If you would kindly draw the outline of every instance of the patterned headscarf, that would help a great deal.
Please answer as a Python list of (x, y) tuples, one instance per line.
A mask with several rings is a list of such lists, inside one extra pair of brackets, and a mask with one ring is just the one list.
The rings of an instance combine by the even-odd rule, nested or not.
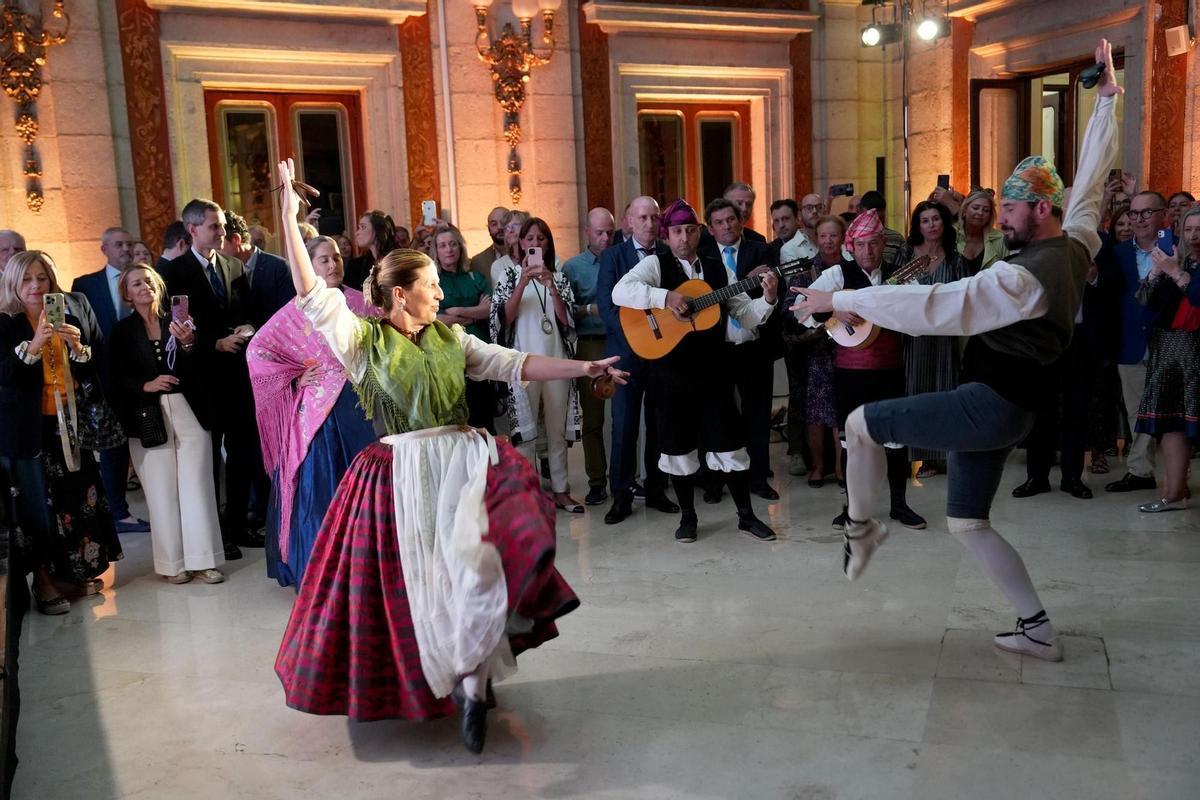
[(1012, 174), (1005, 182), (1002, 189), (1002, 200), (1036, 202), (1043, 200), (1051, 202), (1053, 206), (1061, 208), (1063, 204), (1064, 184), (1053, 165), (1042, 156), (1030, 156), (1019, 163)]
[(662, 213), (660, 219), (660, 238), (666, 239), (670, 227), (689, 224), (698, 225), (699, 221), (695, 211), (683, 198), (673, 201)]
[(849, 244), (861, 240), (867, 240), (883, 236), (884, 228), (876, 209), (869, 209), (856, 217), (847, 230), (845, 239)]

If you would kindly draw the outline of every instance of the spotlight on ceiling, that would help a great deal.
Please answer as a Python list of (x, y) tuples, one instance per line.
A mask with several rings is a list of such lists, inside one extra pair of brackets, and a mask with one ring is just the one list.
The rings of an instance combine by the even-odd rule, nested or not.
[(945, 17), (931, 16), (927, 16), (920, 20), (916, 28), (916, 33), (919, 39), (928, 42), (932, 42), (949, 34), (949, 27)]
[(902, 27), (896, 23), (872, 23), (861, 30), (860, 38), (863, 46), (870, 47), (892, 44), (901, 40), (903, 32)]

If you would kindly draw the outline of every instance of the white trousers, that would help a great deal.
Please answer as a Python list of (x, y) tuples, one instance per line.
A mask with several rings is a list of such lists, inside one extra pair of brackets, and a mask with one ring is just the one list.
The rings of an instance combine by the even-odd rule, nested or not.
[[(530, 381), (525, 388), (532, 416), (536, 421), (540, 408), (542, 412), (543, 424), (540, 432), (544, 432), (549, 463), (551, 487), (554, 492), (564, 492), (568, 491), (567, 446), (565, 435), (566, 416), (569, 400), (570, 382), (566, 380)], [(539, 469), (535, 451), (535, 441), (520, 444), (519, 451), (534, 465), (535, 470)]]
[(135, 438), (129, 440), (131, 458), (143, 486), (149, 511), (155, 572), (171, 577), (183, 571), (199, 571), (215, 567), (225, 561), (213, 483), (211, 436), (198, 422), (182, 394), (166, 394), (160, 400), (167, 432), (167, 442), (155, 448), (146, 448)]
[(1139, 408), (1145, 388), (1147, 373), (1146, 366), (1140, 363), (1129, 365), (1122, 364), (1118, 365), (1124, 403), (1132, 438), (1127, 464), (1127, 470), (1130, 474), (1140, 477), (1153, 477), (1155, 473), (1154, 460), (1154, 438), (1147, 434), (1134, 432)]

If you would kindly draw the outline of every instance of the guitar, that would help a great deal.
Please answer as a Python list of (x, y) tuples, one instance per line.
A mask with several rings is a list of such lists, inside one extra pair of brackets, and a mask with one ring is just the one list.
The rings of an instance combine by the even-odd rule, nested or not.
[[(680, 320), (668, 309), (636, 309), (620, 306), (619, 314), (622, 330), (633, 352), (641, 358), (652, 360), (660, 359), (670, 353), (688, 333), (712, 329), (720, 320), (720, 304), (727, 299), (760, 287), (763, 273), (716, 290), (700, 279), (686, 281), (674, 290), (689, 298), (687, 318)], [(798, 259), (768, 269), (783, 282), (791, 276), (809, 268), (812, 259)]]
[[(879, 334), (880, 329), (868, 320), (858, 325), (852, 325), (831, 317), (824, 325), (826, 333), (840, 346), (852, 349), (862, 349), (872, 344)], [(929, 274), (930, 255), (922, 255), (900, 268), (886, 281), (884, 285), (903, 285), (917, 281)]]

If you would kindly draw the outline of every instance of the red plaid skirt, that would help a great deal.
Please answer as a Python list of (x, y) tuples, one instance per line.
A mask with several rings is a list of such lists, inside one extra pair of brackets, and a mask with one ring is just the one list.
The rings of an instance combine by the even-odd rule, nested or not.
[[(391, 447), (377, 442), (359, 453), (343, 478), (323, 522), (275, 664), (289, 707), (315, 714), (339, 714), (363, 721), (391, 718), (426, 720), (456, 713), (452, 699), (434, 697), (423, 676), (407, 598), (394, 521)], [(553, 565), (556, 543), (554, 507), (531, 466), (507, 441), (498, 441), (500, 462), (489, 469), (485, 497), (490, 529), (485, 539), (497, 547), (504, 567), (509, 607), (534, 623), (530, 633), (509, 637), (514, 655), (559, 635), (554, 620), (580, 605), (577, 597)]]

